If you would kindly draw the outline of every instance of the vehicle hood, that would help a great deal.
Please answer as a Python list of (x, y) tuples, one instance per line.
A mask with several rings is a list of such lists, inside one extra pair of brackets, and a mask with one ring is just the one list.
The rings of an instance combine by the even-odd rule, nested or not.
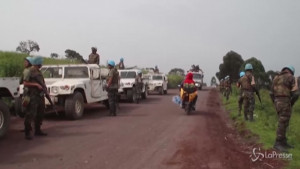
[(59, 86), (72, 85), (70, 86), (75, 85), (82, 84), (86, 82), (90, 81), (90, 79), (85, 78), (83, 79), (45, 79), (45, 82), (47, 86)]

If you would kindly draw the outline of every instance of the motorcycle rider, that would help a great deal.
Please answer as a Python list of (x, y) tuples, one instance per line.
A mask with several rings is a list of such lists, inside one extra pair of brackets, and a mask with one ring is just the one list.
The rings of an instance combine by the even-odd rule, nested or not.
[[(195, 82), (193, 80), (193, 75), (192, 73), (188, 73), (186, 76), (185, 80), (182, 82), (180, 92), (180, 96), (182, 100), (182, 108), (185, 108), (185, 101), (188, 101), (191, 105), (192, 110), (195, 110), (195, 106), (197, 99), (197, 87), (195, 86)], [(186, 94), (189, 94), (189, 96), (188, 100), (184, 100), (187, 98), (185, 98)]]

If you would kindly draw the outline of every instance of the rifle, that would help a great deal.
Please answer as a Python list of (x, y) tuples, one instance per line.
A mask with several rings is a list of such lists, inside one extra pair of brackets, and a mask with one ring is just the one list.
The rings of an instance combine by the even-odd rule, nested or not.
[(58, 115), (58, 113), (53, 102), (52, 101), (49, 94), (47, 90), (47, 88), (44, 82), (42, 82), (37, 78), (35, 78), (36, 82), (41, 85), (43, 89), (42, 90), (44, 91), (41, 92), (41, 96), (45, 95), (45, 96), (51, 105), (52, 109), (54, 110), (57, 115)]

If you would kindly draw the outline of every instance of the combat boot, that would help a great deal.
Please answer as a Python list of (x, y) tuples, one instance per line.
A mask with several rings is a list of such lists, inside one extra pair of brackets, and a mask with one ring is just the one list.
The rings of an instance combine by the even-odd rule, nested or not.
[(25, 135), (25, 139), (28, 140), (32, 140), (31, 132), (31, 128), (29, 127), (25, 127), (25, 131), (24, 129)]
[(40, 126), (35, 126), (35, 136), (47, 136), (47, 133), (45, 133), (41, 130)]
[(288, 152), (287, 148), (286, 148), (282, 142), (276, 141), (273, 147), (274, 149), (279, 151), (282, 152)]
[(287, 143), (287, 140), (286, 140), (284, 141), (283, 142), (283, 146), (288, 149), (293, 149), (295, 147)]

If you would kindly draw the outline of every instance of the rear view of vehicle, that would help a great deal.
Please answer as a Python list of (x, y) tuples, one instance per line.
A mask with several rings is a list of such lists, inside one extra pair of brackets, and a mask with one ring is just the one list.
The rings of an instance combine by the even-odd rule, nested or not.
[(193, 79), (195, 82), (195, 86), (199, 89), (197, 90), (202, 90), (203, 84), (203, 74), (198, 72), (193, 72)]

